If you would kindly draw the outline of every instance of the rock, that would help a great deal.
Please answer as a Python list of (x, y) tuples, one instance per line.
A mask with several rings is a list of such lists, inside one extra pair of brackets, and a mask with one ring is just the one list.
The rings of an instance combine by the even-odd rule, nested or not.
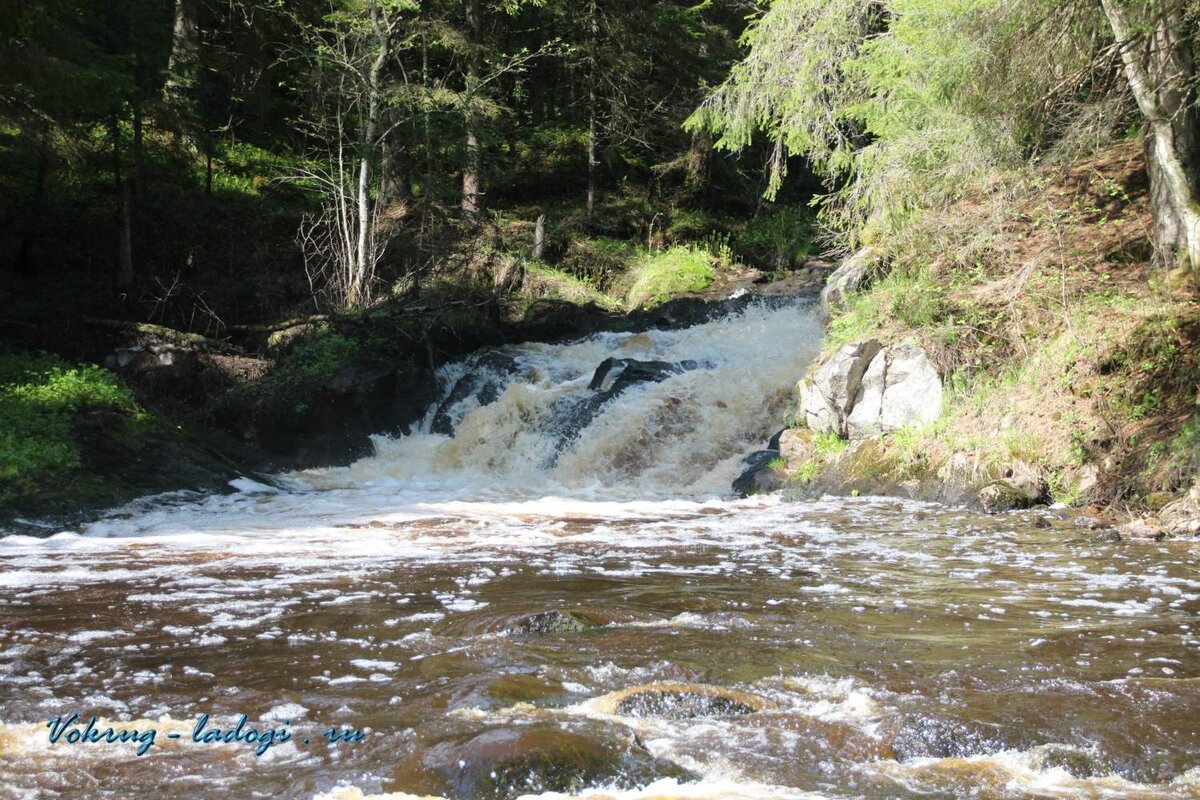
[(502, 351), (490, 350), (472, 356), (467, 362), (467, 371), (455, 384), (444, 400), (439, 405), (431, 425), (432, 433), (451, 436), (462, 414), (455, 413), (464, 402), (474, 397), (479, 407), (484, 407), (496, 401), (516, 374), (520, 373), (520, 366), (514, 357)]
[(1008, 511), (1027, 508), (1045, 501), (1048, 496), (1048, 487), (1038, 470), (1023, 462), (1015, 461), (1005, 472), (1005, 477), (991, 482), (980, 489), (978, 499), (985, 513), (996, 514)]
[(1174, 536), (1195, 536), (1200, 535), (1200, 480), (1196, 481), (1186, 497), (1166, 505), (1160, 510), (1159, 515), (1163, 528), (1167, 535)]
[(743, 716), (768, 708), (770, 704), (765, 699), (749, 693), (710, 685), (663, 683), (632, 687), (595, 699), (590, 705), (601, 712), (630, 717), (650, 717), (677, 720), (711, 717)]
[(777, 438), (777, 448), (780, 455), (787, 463), (786, 469), (790, 471), (811, 460), (816, 456), (816, 452), (812, 431), (805, 428), (798, 428), (784, 430)]
[(773, 463), (780, 459), (780, 452), (776, 450), (761, 450), (750, 454), (743, 459), (744, 468), (742, 474), (732, 483), (732, 490), (740, 497), (769, 493), (783, 489), (787, 476), (783, 469), (773, 466)]
[(1087, 501), (1091, 499), (1094, 491), (1099, 484), (1100, 478), (1100, 471), (1097, 465), (1093, 464), (1088, 464), (1081, 469), (1079, 480), (1077, 486), (1079, 499)]
[(548, 468), (553, 466), (564, 447), (578, 437), (583, 430), (597, 417), (608, 402), (633, 386), (644, 383), (657, 383), (679, 374), (708, 365), (692, 360), (686, 360), (678, 362), (647, 361), (608, 358), (598, 366), (589, 385), (593, 393), (584, 397), (574, 396), (565, 397), (555, 402), (550, 409), (552, 420), (548, 432), (556, 438), (556, 444), (553, 454), (544, 466)]
[(1090, 530), (1099, 530), (1106, 527), (1105, 523), (1098, 517), (1086, 515), (1081, 515), (1074, 518), (1073, 525)]
[(835, 311), (845, 306), (849, 295), (866, 287), (880, 263), (883, 254), (876, 248), (868, 247), (859, 250), (842, 261), (838, 267), (831, 273), (821, 294), (822, 318), (828, 321)]
[(910, 426), (924, 425), (940, 417), (943, 391), (941, 379), (929, 358), (920, 347), (912, 343), (902, 343), (885, 347), (876, 340), (870, 339), (844, 346), (799, 384), (799, 408), (806, 425), (814, 431), (831, 431), (851, 440), (869, 439)]
[(640, 383), (650, 382), (654, 383), (699, 367), (699, 362), (687, 360), (676, 363), (661, 361), (643, 361), (635, 359), (615, 359), (610, 357), (599, 365), (589, 385), (589, 389), (606, 393), (610, 396), (614, 396), (630, 386)]
[(845, 435), (852, 440), (860, 440), (878, 437), (884, 432), (881, 422), (884, 409), (885, 394), (887, 387), (888, 359), (886, 350), (881, 350), (871, 361), (862, 376), (857, 393), (851, 400), (845, 422)]
[(1121, 537), (1126, 540), (1159, 541), (1167, 537), (1160, 520), (1150, 517), (1131, 521), (1116, 528)]
[(809, 377), (801, 381), (799, 388), (799, 404), (806, 426), (815, 431), (832, 431), (842, 436), (846, 435), (846, 417), (853, 408), (854, 399), (858, 393), (863, 376), (872, 360), (883, 347), (878, 341), (872, 339), (844, 345)]
[(884, 393), (880, 415), (880, 429), (884, 432), (895, 431), (907, 426), (927, 424), (937, 420), (941, 414), (943, 388), (939, 374), (926, 354), (920, 347), (910, 343), (903, 343), (886, 348), (887, 363)]
[(550, 610), (521, 618), (505, 629), (505, 633), (512, 635), (545, 635), (578, 632), (603, 627), (602, 623), (581, 612)]
[(500, 800), (546, 793), (578, 794), (587, 788), (601, 784), (623, 790), (637, 789), (664, 777), (687, 781), (695, 777), (679, 766), (653, 756), (633, 735), (613, 726), (590, 720), (566, 723), (540, 723), (494, 728), (478, 733), (461, 735), (420, 749), (400, 765), (394, 778), (410, 792), (440, 796)]

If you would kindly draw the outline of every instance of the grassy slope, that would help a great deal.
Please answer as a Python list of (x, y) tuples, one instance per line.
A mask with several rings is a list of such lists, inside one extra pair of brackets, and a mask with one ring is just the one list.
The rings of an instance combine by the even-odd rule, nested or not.
[[(919, 338), (949, 376), (943, 417), (935, 424), (885, 437), (869, 466), (895, 483), (927, 477), (957, 453), (986, 470), (1019, 460), (1035, 466), (1047, 481), (1053, 498), (1064, 503), (1153, 511), (1193, 483), (1200, 468), (1200, 311), (1194, 278), (1151, 265), (1145, 173), (1139, 145), (1129, 141), (1011, 196), (965, 201), (927, 227), (939, 232), (891, 246), (893, 270), (831, 321), (829, 347), (868, 335), (884, 339)], [(797, 480), (812, 480), (816, 472), (810, 465)]]

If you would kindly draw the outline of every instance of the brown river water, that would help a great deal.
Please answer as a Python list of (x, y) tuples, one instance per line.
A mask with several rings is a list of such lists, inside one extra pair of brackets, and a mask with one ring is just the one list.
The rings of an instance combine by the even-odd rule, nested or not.
[[(489, 405), (470, 397), (453, 411), (454, 432), (378, 441), (376, 455), (346, 468), (282, 475), (270, 485), (241, 480), (231, 495), (150, 497), (81, 528), (0, 540), (0, 798), (273, 797), (354, 800), (363, 796), (669, 798), (1200, 798), (1200, 556), (1187, 545), (1106, 542), (1046, 510), (994, 517), (928, 504), (875, 497), (793, 502), (774, 496), (732, 501), (727, 488), (741, 461), (785, 415), (792, 383), (819, 344), (819, 330), (808, 308), (762, 309), (684, 331), (602, 336), (569, 345), (531, 345), (509, 350), (520, 366)], [(632, 387), (586, 418), (572, 411), (600, 361), (609, 356), (700, 363), (660, 382)], [(142, 756), (136, 742), (51, 742), (47, 721), (74, 713), (105, 728), (156, 732)], [(243, 741), (196, 743), (191, 735), (206, 713), (205, 730), (239, 730)], [(245, 731), (288, 731), (258, 756)], [(360, 741), (326, 741), (329, 727), (362, 733)], [(448, 387), (475, 367), (447, 367)]]

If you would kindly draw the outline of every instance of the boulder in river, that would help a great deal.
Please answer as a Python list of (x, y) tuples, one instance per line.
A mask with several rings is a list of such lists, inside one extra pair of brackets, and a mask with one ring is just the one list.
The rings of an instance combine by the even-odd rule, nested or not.
[(1004, 473), (1004, 477), (992, 481), (981, 488), (978, 495), (979, 502), (985, 512), (991, 514), (1032, 507), (1049, 499), (1049, 488), (1044, 478), (1036, 468), (1022, 461), (1013, 461)]
[(884, 346), (874, 338), (844, 345), (799, 384), (799, 409), (805, 423), (813, 431), (832, 431), (849, 440), (869, 439), (910, 426), (920, 425), (935, 421), (941, 413), (943, 387), (939, 374), (922, 348), (910, 342)]
[(782, 489), (787, 479), (787, 473), (776, 464), (781, 459), (780, 451), (772, 449), (753, 452), (744, 458), (742, 472), (732, 485), (732, 489), (739, 497), (770, 493)]
[(559, 452), (595, 420), (607, 403), (633, 386), (648, 383), (658, 383), (680, 374), (706, 366), (700, 362), (689, 360), (676, 362), (618, 359), (609, 357), (598, 366), (589, 385), (590, 394), (582, 396), (573, 395), (557, 400), (551, 408), (552, 423), (549, 431), (556, 439), (555, 455), (547, 466), (552, 466)]
[(733, 689), (702, 684), (672, 683), (658, 683), (631, 687), (593, 700), (588, 704), (594, 709), (603, 713), (629, 717), (648, 717), (679, 720), (709, 717), (731, 717), (748, 715), (770, 707), (769, 701), (756, 695)]
[(581, 612), (550, 610), (520, 618), (505, 629), (506, 633), (512, 635), (545, 635), (578, 632), (603, 627), (602, 623)]
[(447, 436), (453, 434), (457, 421), (456, 409), (472, 397), (480, 407), (488, 406), (498, 399), (508, 384), (520, 370), (520, 366), (515, 358), (507, 353), (497, 350), (489, 350), (477, 354), (468, 359), (466, 373), (458, 379), (444, 400), (439, 404), (431, 425), (431, 432)]

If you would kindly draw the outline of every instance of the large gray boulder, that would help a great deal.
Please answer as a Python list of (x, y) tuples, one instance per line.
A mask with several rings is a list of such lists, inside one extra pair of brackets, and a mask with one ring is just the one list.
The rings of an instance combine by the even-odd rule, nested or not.
[(884, 347), (877, 340), (869, 339), (845, 345), (799, 384), (799, 410), (804, 423), (813, 431), (832, 431), (849, 440), (869, 439), (910, 426), (918, 426), (935, 421), (941, 414), (943, 388), (940, 376), (925, 352), (918, 345), (907, 342)]
[(867, 247), (859, 250), (842, 260), (837, 269), (831, 273), (821, 294), (822, 319), (828, 321), (835, 311), (846, 306), (849, 295), (866, 287), (881, 263), (883, 256), (881, 251), (874, 247)]
[(799, 386), (799, 409), (806, 426), (815, 431), (831, 430), (842, 436), (847, 436), (847, 422), (860, 389), (864, 374), (883, 346), (877, 340), (871, 339), (845, 345), (811, 375), (802, 380)]

